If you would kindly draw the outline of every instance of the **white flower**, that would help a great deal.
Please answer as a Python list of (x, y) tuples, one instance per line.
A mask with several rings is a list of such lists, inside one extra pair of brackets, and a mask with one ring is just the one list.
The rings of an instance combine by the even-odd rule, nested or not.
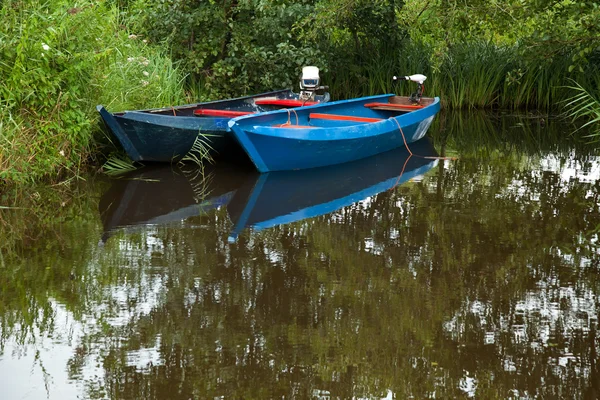
[(65, 155), (64, 151), (62, 149), (61, 151), (60, 149), (59, 154), (64, 157)]
[(47, 44), (43, 43), (42, 42), (42, 46), (43, 50), (47, 51), (51, 49), (50, 48)]
[(127, 60), (129, 62), (131, 62), (135, 60), (135, 58), (133, 57), (128, 57)]
[(149, 84), (149, 82), (147, 81), (142, 81), (142, 86), (145, 86)]
[(147, 71), (143, 71), (143, 75), (145, 76), (149, 76), (149, 73)]
[(146, 41), (148, 40), (144, 39), (141, 41), (146, 44), (148, 42)]

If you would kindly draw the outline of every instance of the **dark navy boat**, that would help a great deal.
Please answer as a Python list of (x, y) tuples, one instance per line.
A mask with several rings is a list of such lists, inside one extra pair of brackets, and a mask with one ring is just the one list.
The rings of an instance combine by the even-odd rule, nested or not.
[(135, 161), (171, 162), (180, 160), (191, 150), (196, 140), (202, 140), (213, 156), (225, 153), (233, 146), (237, 147), (235, 140), (228, 132), (228, 121), (234, 117), (286, 108), (317, 104), (329, 101), (329, 94), (316, 95), (316, 91), (328, 89), (319, 85), (318, 71), (317, 67), (304, 67), (300, 93), (295, 93), (290, 90), (282, 90), (232, 99), (154, 109), (110, 113), (102, 105), (98, 105), (97, 109), (106, 125), (117, 139), (130, 158)]

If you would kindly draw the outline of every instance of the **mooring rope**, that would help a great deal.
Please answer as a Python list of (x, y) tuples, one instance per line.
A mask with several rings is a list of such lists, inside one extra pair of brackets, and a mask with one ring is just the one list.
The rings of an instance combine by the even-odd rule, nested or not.
[(425, 156), (414, 154), (412, 152), (409, 147), (403, 131), (397, 119), (392, 117), (391, 119), (396, 123), (402, 136), (404, 143), (405, 146), (410, 155), (411, 156), (415, 156), (427, 159), (449, 160), (454, 160), (457, 158), (455, 157), (431, 156)]
[(288, 115), (288, 119), (286, 123), (282, 124), (283, 125), (291, 125), (291, 112), (294, 112), (296, 119), (296, 125), (299, 125), (299, 118), (297, 112), (293, 109), (286, 109)]
[(415, 154), (411, 151), (409, 147), (402, 129), (399, 123), (395, 118), (392, 118), (397, 125), (401, 134), (406, 148), (409, 154), (408, 158), (406, 159), (401, 171), (401, 172), (393, 186), (388, 190), (393, 190), (398, 184), (404, 172), (408, 162), (413, 156), (419, 157), (427, 159), (450, 160), (454, 160), (457, 158), (453, 157), (431, 156), (424, 156)]
[(393, 190), (398, 184), (405, 170), (407, 164), (410, 159), (413, 155), (412, 152), (407, 159), (406, 159), (401, 171), (401, 172), (393, 186), (388, 190)]

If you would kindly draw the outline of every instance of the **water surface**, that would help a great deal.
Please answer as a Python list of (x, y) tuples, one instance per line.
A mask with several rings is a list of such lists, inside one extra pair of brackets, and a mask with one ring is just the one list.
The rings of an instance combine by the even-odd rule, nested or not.
[[(193, 169), (147, 168), (116, 180), (95, 175), (74, 184), (49, 187), (18, 196), (25, 209), (0, 210), (0, 382), (4, 398), (42, 399), (93, 398), (103, 399), (278, 398), (593, 398), (600, 395), (598, 320), (600, 210), (598, 205), (600, 160), (593, 146), (574, 140), (572, 125), (537, 115), (451, 115), (444, 115), (432, 128), (430, 140), (413, 145), (413, 158), (404, 149), (344, 167), (261, 175), (244, 166), (217, 165), (202, 172)], [(3, 204), (14, 204), (17, 195), (4, 194)], [(444, 159), (424, 158), (420, 155), (454, 157)]]

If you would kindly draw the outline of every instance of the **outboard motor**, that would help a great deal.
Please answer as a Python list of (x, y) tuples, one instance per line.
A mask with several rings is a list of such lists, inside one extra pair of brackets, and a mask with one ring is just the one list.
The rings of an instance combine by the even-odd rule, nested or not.
[(402, 77), (393, 76), (393, 82), (396, 83), (400, 80), (409, 80), (414, 82), (418, 84), (417, 91), (412, 94), (409, 99), (412, 103), (416, 104), (420, 104), (422, 96), (424, 91), (424, 87), (423, 82), (428, 78), (424, 75), (420, 74), (416, 74)]
[(299, 100), (304, 102), (309, 101), (315, 101), (315, 93), (320, 90), (328, 90), (328, 86), (319, 86), (320, 82), (319, 72), (319, 68), (315, 66), (306, 66), (302, 68), (302, 75), (300, 81), (300, 89)]

